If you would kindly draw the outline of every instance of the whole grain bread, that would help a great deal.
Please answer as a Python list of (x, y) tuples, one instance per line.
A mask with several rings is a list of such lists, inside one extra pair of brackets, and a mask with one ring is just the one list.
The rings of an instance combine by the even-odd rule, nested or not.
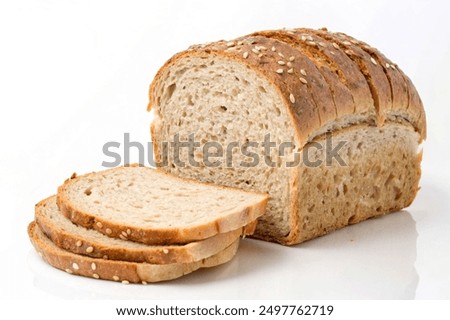
[(135, 166), (127, 166), (84, 175), (78, 177), (74, 175), (58, 188), (57, 204), (61, 212), (74, 223), (89, 229), (94, 229), (110, 237), (154, 245), (185, 244), (249, 226), (243, 232), (247, 234), (253, 231), (253, 222), (264, 213), (268, 197), (263, 193), (245, 192), (237, 189), (211, 185), (184, 179), (150, 168)]
[(70, 252), (95, 258), (136, 262), (145, 262), (153, 264), (186, 263), (197, 261), (211, 256), (223, 250), (239, 238), (243, 231), (242, 228), (224, 233), (222, 233), (206, 239), (181, 245), (153, 246), (131, 241), (113, 238), (107, 236), (94, 230), (75, 225), (60, 212), (56, 204), (56, 197), (52, 196), (43, 200), (36, 205), (35, 212), (35, 220), (39, 227), (51, 241), (59, 247)]
[(98, 279), (117, 281), (124, 283), (140, 283), (144, 284), (175, 279), (199, 269), (213, 267), (230, 261), (236, 254), (239, 244), (239, 239), (220, 252), (208, 258), (189, 263), (154, 264), (98, 259), (72, 253), (58, 247), (50, 240), (45, 235), (39, 228), (35, 222), (31, 222), (28, 228), (29, 237), (33, 245), (41, 257), (50, 265), (58, 269), (65, 271), (70, 274), (83, 276)]
[[(157, 166), (166, 171), (179, 176), (257, 192), (268, 192), (270, 197), (266, 212), (258, 221), (255, 237), (284, 244), (296, 244), (359, 221), (398, 210), (409, 205), (417, 193), (420, 176), (421, 151), (419, 147), (426, 135), (425, 115), (422, 103), (411, 81), (396, 65), (372, 47), (341, 33), (303, 29), (263, 31), (232, 40), (193, 46), (169, 59), (158, 72), (150, 87), (148, 109), (154, 113), (151, 131)], [(230, 145), (244, 146), (257, 142), (255, 153), (260, 161), (251, 166), (242, 166), (248, 159), (248, 153), (232, 150), (232, 161), (216, 162), (214, 166), (206, 164), (203, 145), (212, 141), (228, 151)], [(179, 141), (187, 141), (192, 134), (201, 145), (197, 150), (182, 153), (175, 158), (173, 149), (167, 148), (176, 136)], [(283, 154), (273, 148), (268, 155), (261, 144), (268, 135), (277, 146), (288, 143)], [(334, 153), (327, 148), (328, 144), (338, 146), (339, 156), (328, 162), (326, 156)], [(201, 164), (178, 166), (179, 161), (186, 163), (193, 158)]]

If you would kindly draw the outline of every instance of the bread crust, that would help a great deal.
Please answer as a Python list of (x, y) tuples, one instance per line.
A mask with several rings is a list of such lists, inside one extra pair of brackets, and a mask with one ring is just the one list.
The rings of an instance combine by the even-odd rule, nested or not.
[(155, 264), (142, 263), (123, 261), (99, 259), (78, 255), (61, 249), (50, 241), (39, 228), (35, 222), (31, 222), (28, 227), (28, 231), (29, 237), (36, 250), (49, 265), (74, 275), (78, 275), (98, 279), (116, 281), (124, 283), (142, 283), (142, 284), (172, 280), (192, 272), (201, 268), (207, 268), (219, 265), (230, 261), (236, 254), (239, 244), (239, 239), (235, 241), (221, 252), (208, 258), (189, 263)]
[[(57, 198), (57, 205), (62, 214), (76, 224), (84, 227), (88, 229), (93, 229), (109, 237), (118, 238), (125, 232), (127, 240), (138, 242), (145, 244), (154, 245), (185, 244), (191, 242), (205, 239), (221, 233), (232, 231), (250, 224), (250, 226), (244, 229), (244, 234), (247, 234), (254, 229), (253, 222), (259, 217), (264, 214), (269, 196), (260, 193), (248, 192), (262, 196), (260, 201), (243, 209), (238, 208), (230, 214), (197, 226), (187, 227), (183, 229), (174, 227), (162, 228), (151, 228), (139, 227), (135, 225), (121, 224), (78, 209), (77, 204), (72, 202), (67, 195), (67, 190), (73, 182), (78, 179), (88, 179), (98, 174), (94, 172), (80, 176), (73, 176), (65, 181), (58, 189)], [(209, 185), (195, 180), (185, 179), (171, 175), (161, 170), (157, 170), (146, 168), (144, 170), (154, 170), (154, 174), (159, 174), (163, 175), (168, 179), (173, 179), (194, 184), (205, 185)], [(235, 190), (237, 189), (221, 186), (214, 187), (224, 190)], [(124, 170), (124, 166), (108, 170), (109, 172)]]

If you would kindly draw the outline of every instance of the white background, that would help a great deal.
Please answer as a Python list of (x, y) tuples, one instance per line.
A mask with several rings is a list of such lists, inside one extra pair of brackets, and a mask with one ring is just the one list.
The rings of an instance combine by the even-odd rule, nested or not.
[[(68, 298), (93, 299), (107, 298), (120, 299), (308, 299), (450, 299), (450, 191), (449, 148), (450, 88), (448, 79), (450, 72), (450, 8), (446, 1), (197, 1), (41, 1), (2, 1), (0, 5), (0, 177), (1, 216), (0, 251), (1, 299), (53, 299)], [(343, 31), (378, 48), (401, 67), (412, 79), (421, 95), (427, 112), (428, 136), (424, 149), (422, 188), (415, 202), (405, 211), (350, 227), (313, 241), (289, 248), (253, 240), (245, 240), (236, 258), (227, 265), (194, 274), (172, 282), (147, 286), (125, 285), (70, 276), (45, 265), (32, 249), (26, 234), (26, 226), (33, 218), (34, 203), (56, 192), (56, 187), (75, 171), (79, 173), (102, 169), (101, 162), (106, 159), (102, 152), (102, 145), (108, 141), (123, 142), (123, 132), (130, 132), (133, 141), (149, 142), (149, 115), (146, 111), (148, 86), (157, 70), (171, 55), (193, 44), (236, 37), (257, 30), (287, 27), (323, 27), (335, 31)]]

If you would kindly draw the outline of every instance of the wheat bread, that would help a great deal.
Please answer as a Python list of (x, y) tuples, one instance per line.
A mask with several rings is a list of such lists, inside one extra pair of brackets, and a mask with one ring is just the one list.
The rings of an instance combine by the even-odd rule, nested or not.
[(264, 213), (268, 195), (207, 184), (180, 178), (148, 167), (127, 166), (79, 176), (74, 175), (58, 188), (57, 204), (61, 212), (74, 223), (89, 229), (94, 229), (110, 237), (153, 245), (184, 244), (231, 231), (250, 225), (244, 233), (251, 231), (253, 222)]
[(131, 241), (113, 238), (107, 236), (94, 230), (75, 225), (60, 212), (56, 204), (56, 197), (52, 196), (43, 200), (36, 205), (35, 212), (35, 220), (39, 227), (51, 241), (59, 247), (70, 252), (95, 258), (136, 262), (145, 262), (153, 264), (186, 263), (197, 261), (211, 256), (223, 250), (240, 237), (243, 232), (242, 228), (224, 233), (222, 233), (206, 239), (182, 245), (153, 246)]
[(201, 268), (207, 268), (223, 264), (231, 260), (236, 254), (239, 244), (239, 239), (220, 252), (208, 258), (189, 263), (155, 264), (98, 259), (72, 253), (58, 247), (50, 240), (45, 235), (39, 228), (35, 222), (31, 222), (28, 228), (29, 237), (36, 250), (43, 259), (50, 265), (58, 269), (65, 271), (70, 274), (83, 276), (98, 279), (117, 281), (124, 283), (148, 283), (166, 281), (175, 279), (192, 272)]
[[(422, 103), (412, 83), (397, 66), (373, 49), (353, 39), (324, 30), (294, 29), (259, 32), (233, 40), (194, 46), (173, 56), (158, 72), (150, 87), (148, 108), (154, 115), (151, 130), (157, 166), (166, 171), (182, 177), (260, 192), (268, 192), (270, 197), (266, 212), (258, 221), (255, 237), (284, 244), (296, 244), (350, 224), (398, 210), (409, 205), (417, 193), (420, 176), (421, 144), (426, 135), (425, 116)], [(225, 149), (237, 141), (241, 146), (249, 142), (259, 143), (255, 151), (261, 161), (251, 167), (241, 166), (249, 157), (233, 149), (231, 165), (224, 161), (217, 166), (206, 165), (201, 161), (205, 155), (201, 147), (193, 152), (183, 152), (179, 158), (187, 165), (177, 165), (172, 150), (166, 146), (176, 137), (185, 142), (192, 133), (201, 146), (210, 141), (218, 142)], [(325, 145), (330, 138), (335, 146), (342, 142), (346, 146), (340, 149), (342, 162), (332, 161), (321, 166), (312, 166), (303, 158), (325, 160)], [(280, 154), (273, 149), (267, 155), (260, 146), (268, 134), (278, 147), (284, 142), (292, 143)], [(298, 155), (300, 160), (293, 168), (286, 164)], [(201, 163), (197, 166), (188, 165), (190, 157)], [(271, 166), (264, 162), (268, 158), (272, 161)]]

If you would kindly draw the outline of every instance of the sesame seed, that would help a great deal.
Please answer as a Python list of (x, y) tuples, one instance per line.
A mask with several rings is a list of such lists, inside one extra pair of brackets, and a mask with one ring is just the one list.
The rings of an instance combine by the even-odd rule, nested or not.
[(101, 228), (99, 229), (103, 228), (103, 224), (101, 222), (97, 222), (96, 224), (98, 228)]
[(231, 47), (235, 46), (235, 42), (231, 41), (226, 44), (227, 47)]
[(291, 68), (287, 70), (287, 73), (292, 74), (293, 72), (293, 68)]
[(287, 62), (287, 66), (290, 68), (294, 67), (293, 66), (291, 62), (289, 62), (291, 61)]
[(345, 50), (344, 52), (348, 55), (354, 55), (354, 52), (351, 50)]
[(295, 98), (293, 94), (291, 93), (289, 96), (289, 98), (291, 102), (291, 103), (295, 103)]
[(127, 280), (124, 280), (123, 279), (122, 284), (128, 284), (131, 283)]
[(300, 80), (303, 84), (307, 84), (307, 80), (305, 78), (301, 77), (299, 78)]
[(109, 228), (106, 228), (105, 232), (107, 233), (105, 234), (111, 234), (112, 232), (113, 231)]
[(72, 265), (73, 269), (78, 270), (79, 270), (79, 265), (77, 263), (73, 263)]
[(73, 271), (70, 269), (65, 269), (66, 272), (70, 274), (73, 274)]
[(278, 52), (278, 55), (283, 58), (286, 57), (280, 52)]
[(288, 34), (293, 34), (291, 35), (295, 34), (295, 32), (290, 30), (286, 31)]
[(348, 41), (343, 41), (343, 44), (349, 46), (352, 44)]
[(353, 39), (350, 41), (354, 44), (358, 44), (360, 42), (358, 40), (354, 39)]
[(166, 254), (170, 253), (169, 252), (169, 250), (167, 249), (163, 249), (163, 253)]
[(260, 59), (263, 55), (263, 53), (260, 53), (258, 56)]
[(389, 66), (394, 70), (396, 70), (396, 66), (392, 64)]
[(306, 41), (306, 39), (307, 39), (305, 35), (302, 35), (301, 38), (302, 41)]
[(339, 49), (339, 45), (338, 44), (333, 42), (332, 44), (335, 49)]
[(310, 41), (313, 41), (314, 40), (311, 35), (308, 35), (306, 39)]
[(324, 47), (326, 47), (325, 43), (321, 42), (318, 42), (318, 45)]
[(300, 73), (305, 76), (307, 76), (307, 74), (305, 70), (304, 69), (300, 69)]
[(389, 63), (386, 63), (385, 66), (388, 70), (390, 67)]
[(289, 62), (290, 60), (291, 62), (295, 60), (295, 57), (294, 56), (290, 56), (289, 58)]
[(77, 248), (78, 247), (81, 247), (82, 245), (82, 241), (78, 240), (76, 243)]
[(145, 285), (149, 284), (145, 281), (142, 281), (143, 286), (144, 285)]
[(281, 65), (285, 65), (286, 63), (283, 61), (281, 60), (277, 62), (279, 63), (277, 64)]
[(258, 50), (266, 50), (268, 49), (264, 46), (257, 46)]
[(335, 52), (334, 51), (330, 51), (330, 54), (335, 55)]
[(118, 276), (116, 276), (116, 275), (111, 278), (115, 281), (119, 281), (120, 280)]
[(125, 237), (129, 236), (128, 235), (126, 231), (122, 231), (121, 234), (122, 235)]
[(314, 46), (317, 44), (313, 41), (307, 41), (306, 43), (309, 45)]
[(129, 229), (127, 229), (126, 232), (128, 235), (131, 235), (131, 230)]
[(127, 237), (122, 234), (121, 235), (120, 233), (119, 238), (123, 240), (128, 240)]
[(91, 246), (90, 246), (86, 248), (86, 252), (88, 253), (92, 253), (94, 250), (95, 249)]
[(238, 45), (240, 46), (243, 45), (243, 41), (238, 41), (237, 44)]
[(371, 46), (370, 46), (366, 44), (362, 47), (366, 49), (371, 49)]
[(276, 48), (274, 46), (270, 49), (274, 52), (276, 51)]
[(376, 60), (372, 57), (370, 59), (373, 64), (376, 65), (377, 65), (377, 64)]
[(283, 73), (283, 69), (279, 68), (281, 69), (278, 69), (277, 68), (276, 73), (281, 74)]
[(248, 58), (249, 54), (247, 51), (243, 53), (243, 58), (246, 59)]
[(255, 49), (257, 48), (252, 48), (252, 52), (256, 54), (259, 54), (259, 50)]
[(91, 264), (91, 269), (95, 271), (97, 267), (95, 263), (93, 261)]
[(98, 274), (95, 273), (91, 275), (96, 279), (99, 279), (100, 278)]

